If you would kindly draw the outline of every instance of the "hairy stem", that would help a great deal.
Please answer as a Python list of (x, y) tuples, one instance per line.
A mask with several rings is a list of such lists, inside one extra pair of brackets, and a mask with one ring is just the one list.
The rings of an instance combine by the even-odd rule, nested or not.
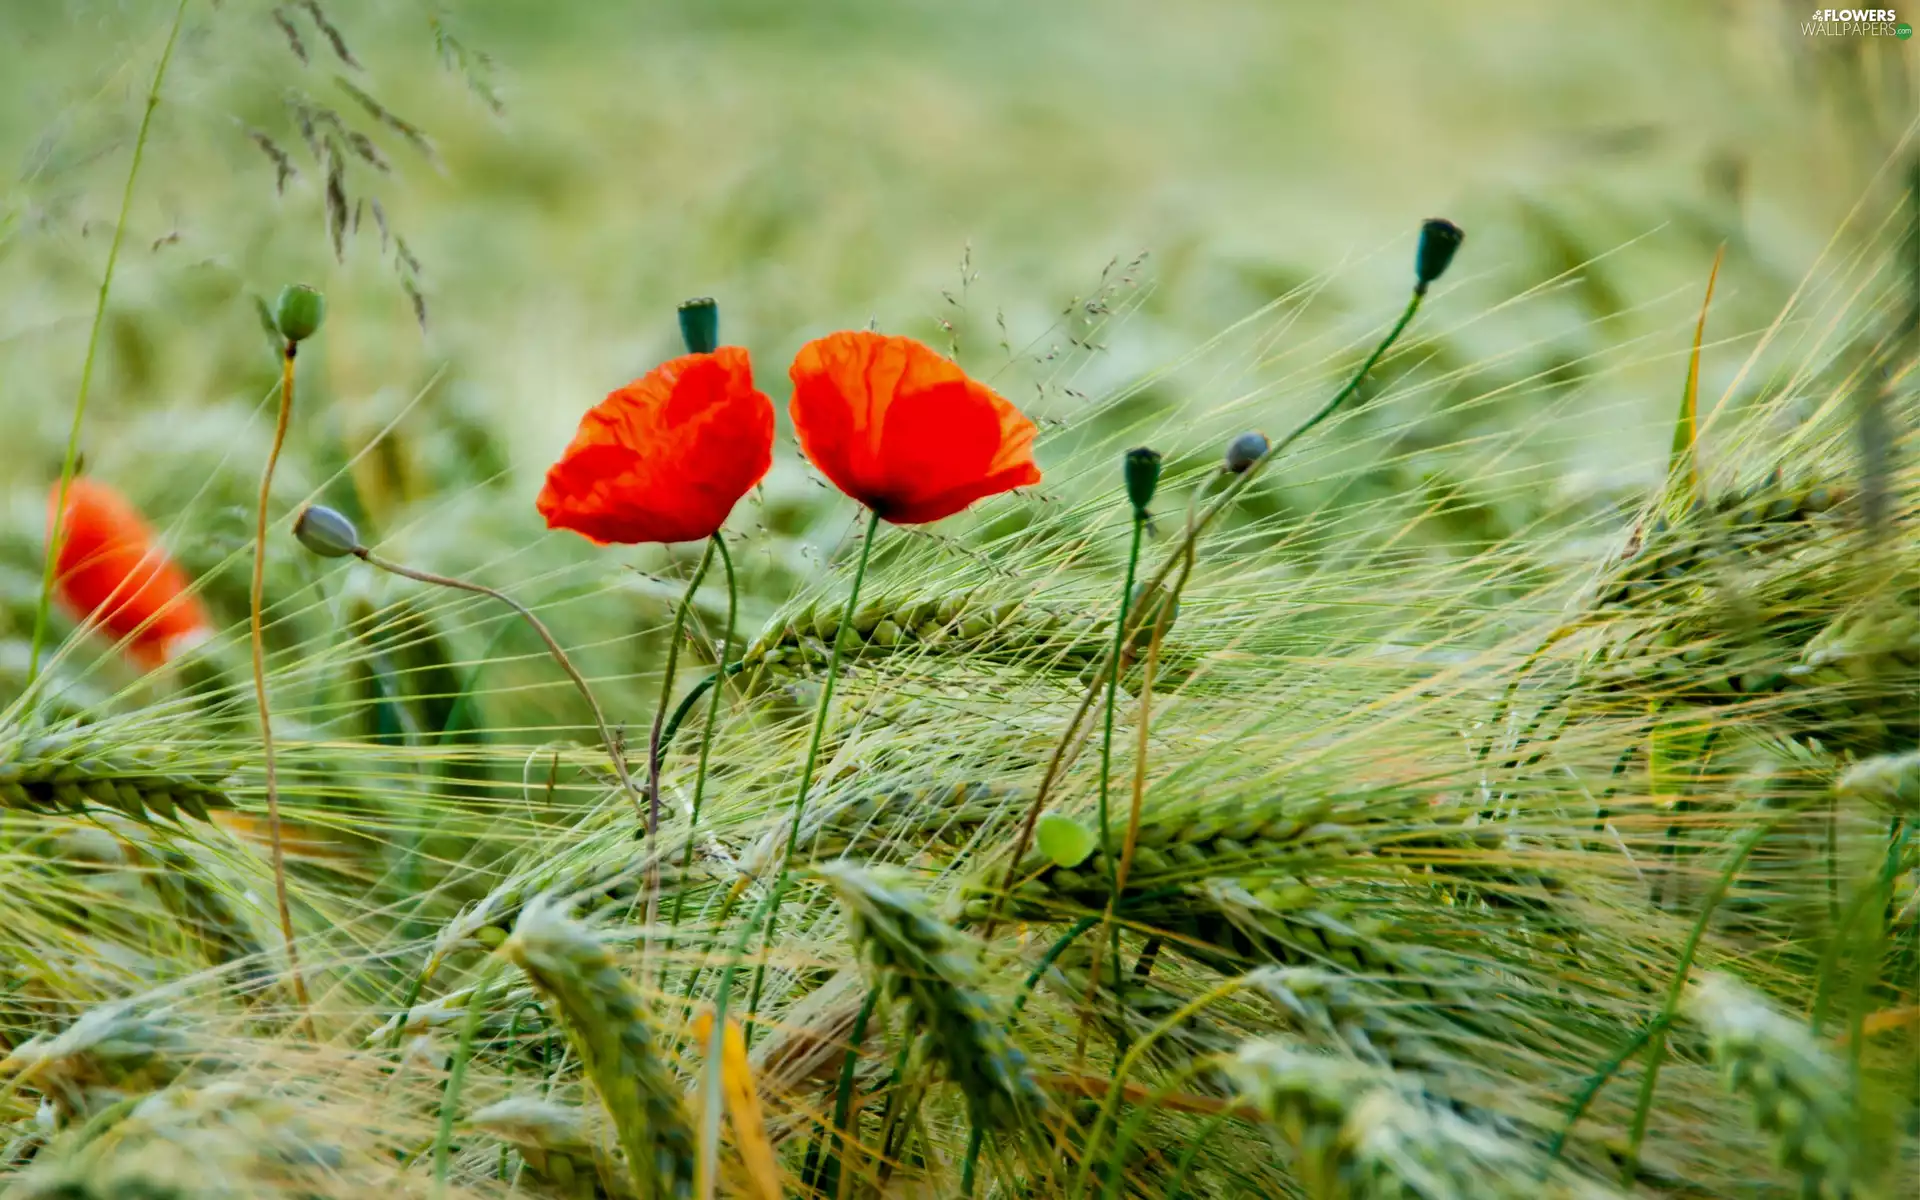
[(265, 673), (264, 621), (263, 616), (264, 580), (270, 489), (289, 425), (294, 392), (297, 344), (289, 339), (284, 348), (281, 391), (274, 435), (259, 487), (250, 593), (251, 664), (260, 727), (271, 849), (271, 859), (279, 921), (286, 948), (291, 985), (304, 1019), (311, 1033), (311, 1002), (300, 970), (286, 878), (276, 759)]

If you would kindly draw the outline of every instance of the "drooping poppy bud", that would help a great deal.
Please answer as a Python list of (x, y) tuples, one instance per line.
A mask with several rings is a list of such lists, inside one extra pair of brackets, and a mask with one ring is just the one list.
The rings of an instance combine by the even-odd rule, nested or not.
[(691, 354), (711, 353), (719, 346), (717, 304), (712, 298), (702, 297), (688, 300), (680, 305), (678, 311), (679, 322), (687, 352)]
[(1265, 435), (1257, 431), (1250, 431), (1237, 436), (1226, 449), (1225, 464), (1228, 470), (1235, 474), (1244, 473), (1269, 452), (1269, 442)]
[(297, 516), (293, 529), (295, 537), (307, 549), (318, 556), (333, 558), (350, 556), (363, 549), (359, 535), (353, 523), (343, 514), (331, 508), (319, 505), (307, 505)]
[(983, 498), (1040, 482), (1041, 474), (1031, 455), (1037, 428), (1007, 400), (965, 374), (960, 367), (916, 340), (865, 331), (842, 331), (810, 342), (800, 350), (789, 371), (795, 387), (789, 410), (806, 457), (842, 491), (893, 524), (921, 524), (940, 520)]
[(1464, 239), (1464, 231), (1452, 222), (1444, 219), (1435, 218), (1424, 221), (1416, 255), (1416, 291), (1422, 294), (1445, 273)]
[(291, 344), (296, 344), (313, 336), (321, 326), (325, 315), (325, 302), (323, 294), (304, 283), (285, 286), (279, 296), (274, 313), (275, 323), (281, 335)]
[(1123, 461), (1123, 471), (1127, 493), (1137, 519), (1144, 520), (1147, 516), (1147, 507), (1154, 497), (1162, 468), (1162, 456), (1151, 448), (1141, 447), (1128, 450)]

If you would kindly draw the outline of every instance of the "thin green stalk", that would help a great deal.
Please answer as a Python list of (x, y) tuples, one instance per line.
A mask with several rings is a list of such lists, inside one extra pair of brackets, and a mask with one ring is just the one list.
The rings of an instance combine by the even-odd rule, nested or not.
[(1107, 1124), (1113, 1120), (1124, 1092), (1124, 1082), (1148, 1050), (1164, 1035), (1199, 1012), (1245, 986), (1245, 978), (1232, 978), (1224, 981), (1180, 1007), (1149, 1031), (1124, 1054), (1114, 1070), (1107, 1094), (1083, 1148), (1081, 1166), (1069, 1196), (1077, 1197), (1083, 1194), (1089, 1181), (1096, 1150)]
[[(1136, 510), (1133, 514), (1129, 553), (1118, 615), (1110, 654), (1114, 665), (1107, 673), (1104, 703), (1102, 746), (1099, 773), (1098, 812), (1101, 853), (1106, 859), (1110, 895), (1117, 896), (1119, 884), (1116, 856), (1112, 852), (1109, 815), (1112, 744), (1118, 683), (1124, 651), (1123, 640), (1125, 636), (1145, 523), (1145, 513)], [(1116, 929), (1114, 951), (1118, 951)]]
[(389, 1040), (388, 1050), (397, 1052), (401, 1047), (412, 1008), (416, 1005), (428, 978), (437, 969), (438, 959), (431, 957), (421, 970), (413, 974), (397, 1017), (395, 1029)]
[(1070, 947), (1073, 942), (1099, 922), (1100, 917), (1084, 916), (1075, 921), (1062, 936), (1055, 941), (1036, 963), (1022, 984), (1014, 999), (1009, 1014), (1009, 1033), (1013, 1021), (1021, 1013), (1038, 981), (1058, 958)]
[(490, 958), (468, 1001), (468, 1007), (458, 1047), (451, 1064), (440, 1111), (438, 1131), (434, 1145), (434, 1193), (436, 1197), (445, 1195), (450, 1165), (452, 1135), (467, 1066), (472, 1054), (474, 1040), (493, 981), (501, 966), (501, 959)]
[[(694, 696), (711, 687), (711, 693), (705, 726), (703, 731), (691, 803), (688, 837), (680, 866), (680, 881), (670, 918), (670, 927), (677, 930), (683, 910), (695, 838), (697, 833), (709, 763), (710, 748), (721, 705), (723, 689), (713, 685), (724, 672), (719, 669), (694, 689)], [(722, 560), (728, 594), (727, 622), (720, 644), (720, 657), (722, 661), (733, 639), (737, 615), (737, 586), (733, 563), (723, 540), (717, 532), (712, 541)], [(656, 758), (663, 755), (669, 742), (663, 738), (656, 740), (654, 751)], [(685, 711), (687, 702), (683, 701), (671, 725), (677, 729), (679, 715)], [(664, 991), (666, 966), (662, 965), (661, 986)]]
[(1108, 1161), (1109, 1168), (1102, 1192), (1102, 1200), (1123, 1200), (1122, 1189), (1125, 1177), (1124, 1164), (1134, 1142), (1167, 1097), (1179, 1092), (1194, 1075), (1212, 1065), (1203, 1060), (1183, 1067), (1139, 1104), (1127, 1121), (1117, 1132)]
[[(1335, 412), (1339, 406), (1356, 393), (1374, 367), (1407, 328), (1420, 307), (1424, 293), (1417, 287), (1397, 321), (1352, 377), (1331, 399), (1276, 443), (1223, 488), (1196, 520), (1191, 521), (1181, 542), (1144, 585), (1143, 592), (1153, 594), (1191, 552), (1208, 526), (1259, 476), (1266, 466)], [(1001, 887), (982, 934), (990, 940), (999, 917), (999, 905), (1013, 888), (1013, 876), (1031, 844), (1035, 826), (1081, 724), (1105, 680), (1104, 673), (1117, 670), (1118, 657), (1110, 650), (1055, 748), (1015, 842)]]
[[(694, 685), (669, 717), (660, 739), (660, 751), (663, 755), (671, 745), (677, 732), (695, 703), (723, 678), (739, 674), (745, 667), (743, 660), (725, 664)], [(727, 648), (723, 645), (720, 650), (723, 656)]]
[(960, 1192), (963, 1200), (970, 1200), (973, 1194), (978, 1160), (984, 1140), (984, 1131), (982, 1126), (976, 1122), (971, 1128), (963, 1162)]
[(659, 859), (656, 852), (660, 803), (661, 737), (674, 685), (681, 638), (694, 597), (710, 565), (720, 535), (716, 532), (709, 539), (676, 610), (670, 635), (661, 693), (649, 738), (647, 794), (645, 825), (648, 848), (647, 897), (641, 942), (642, 973), (649, 951), (652, 931), (658, 919)]
[(1825, 1023), (1842, 956), (1847, 947), (1847, 940), (1856, 921), (1871, 908), (1883, 908), (1897, 874), (1898, 858), (1906, 836), (1901, 830), (1890, 844), (1886, 861), (1873, 889), (1861, 891), (1849, 905), (1832, 931), (1819, 963), (1815, 993), (1809, 1012), (1809, 1031), (1818, 1037)]
[[(1110, 657), (1113, 667), (1106, 672), (1101, 753), (1099, 769), (1098, 812), (1100, 854), (1106, 864), (1109, 888), (1108, 913), (1118, 896), (1120, 881), (1111, 843), (1110, 818), (1110, 782), (1112, 742), (1118, 682), (1124, 651), (1123, 640), (1126, 632), (1146, 516), (1144, 511), (1135, 508), (1132, 513), (1130, 546)], [(1086, 1001), (1082, 1007), (1074, 1059), (1077, 1064), (1083, 1056), (1102, 963), (1101, 949), (1096, 945), (1089, 975)], [(1119, 930), (1109, 921), (1106, 928), (1111, 935), (1113, 960), (1119, 961)]]
[(1658, 1023), (1654, 1022), (1642, 1028), (1606, 1063), (1590, 1076), (1570, 1105), (1561, 1127), (1549, 1143), (1545, 1161), (1541, 1167), (1543, 1180), (1554, 1161), (1558, 1159), (1572, 1130), (1601, 1091), (1627, 1062), (1648, 1043)]
[(1227, 1109), (1212, 1117), (1196, 1131), (1181, 1154), (1170, 1179), (1164, 1200), (1179, 1200), (1194, 1162), (1201, 1147), (1207, 1144), (1218, 1130), (1232, 1116), (1232, 1109)]
[(133, 149), (120, 209), (106, 259), (79, 384), (48, 541), (42, 580), (35, 610), (26, 683), (30, 689), (37, 678), (45, 638), (68, 491), (76, 469), (79, 442), (108, 299), (128, 221), (136, 183), (162, 87), (182, 24), (188, 0), (179, 0), (151, 85)]
[(675, 680), (680, 643), (689, 609), (714, 555), (714, 547), (720, 536), (716, 533), (710, 538), (676, 609), (670, 636), (660, 698), (650, 735), (647, 794), (647, 838), (650, 843), (656, 839), (660, 801), (659, 789), (662, 733)]
[(842, 1158), (846, 1143), (859, 1049), (864, 1042), (870, 1021), (880, 998), (880, 988), (874, 987), (869, 990), (858, 1013), (852, 1030), (848, 1049), (836, 1087), (832, 1128), (826, 1141), (830, 1147), (817, 1179), (813, 1171), (819, 1142), (810, 1145), (802, 1173), (801, 1192), (810, 1194), (817, 1186), (820, 1194), (834, 1194), (842, 1169)]
[[(907, 1080), (907, 1068), (915, 1042), (913, 1038), (902, 1038), (886, 1088), (888, 1096), (879, 1134), (879, 1154), (876, 1166), (876, 1191), (884, 1195), (895, 1162), (902, 1161), (911, 1129), (901, 1124), (902, 1109), (917, 1106), (921, 1092), (919, 1079)], [(848, 1178), (844, 1176), (832, 1195), (838, 1200), (845, 1200)], [(897, 1128), (900, 1134), (899, 1142), (895, 1144), (894, 1135)], [(907, 1091), (900, 1090), (904, 1080)], [(903, 1102), (903, 1095), (912, 1098)]]
[[(844, 633), (852, 628), (861, 588), (880, 519), (876, 510), (869, 516), (849, 594), (832, 648), (792, 814), (780, 868), (767, 905), (767, 929), (751, 989), (745, 1034), (750, 1041), (766, 972), (768, 956), (775, 938), (779, 908), (790, 878), (790, 865), (796, 846), (830, 707), (846, 637)], [(742, 933), (741, 950), (752, 935), (754, 921)]]
[(1622, 1181), (1630, 1184), (1637, 1174), (1639, 1150), (1643, 1141), (1664, 1056), (1666, 1031), (1676, 1011), (1698, 947), (1713, 913), (1742, 865), (1757, 846), (1785, 817), (1777, 816), (1771, 820), (1756, 826), (1743, 837), (1703, 903), (1701, 911), (1683, 948), (1661, 1010), (1650, 1027), (1650, 1045), (1641, 1087), (1632, 1120), (1622, 1166)]

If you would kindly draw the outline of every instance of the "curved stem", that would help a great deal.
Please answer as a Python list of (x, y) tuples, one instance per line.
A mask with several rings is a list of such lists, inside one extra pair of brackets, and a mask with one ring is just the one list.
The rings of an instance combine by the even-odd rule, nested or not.
[(276, 759), (264, 665), (264, 574), (271, 484), (289, 425), (294, 391), (297, 344), (289, 340), (284, 348), (281, 392), (274, 435), (259, 487), (250, 593), (251, 663), (260, 729), (271, 848), (271, 859), (279, 921), (285, 942), (291, 985), (304, 1019), (311, 1033), (311, 1005), (298, 960), (286, 878)]
[[(1421, 305), (1423, 293), (1416, 289), (1393, 327), (1342, 389), (1223, 488), (1195, 520), (1190, 521), (1181, 542), (1144, 585), (1147, 593), (1163, 584), (1183, 558), (1189, 555), (1208, 526), (1272, 461), (1334, 413), (1359, 387), (1384, 355), (1406, 329)], [(1105, 680), (1105, 672), (1117, 670), (1117, 657), (1109, 653), (1057, 744), (1018, 834), (993, 910), (983, 930), (983, 937), (991, 937), (998, 919), (999, 907), (1014, 885), (1014, 875), (1031, 842), (1036, 823), (1060, 771), (1068, 747), (1073, 744), (1081, 724)]]
[(546, 625), (527, 607), (498, 590), (473, 582), (411, 568), (384, 558), (365, 547), (358, 547), (352, 552), (370, 565), (393, 574), (427, 584), (446, 587), (486, 596), (511, 608), (526, 621), (543, 643), (549, 654), (567, 675), (589, 708), (618, 778), (633, 804), (638, 818), (644, 822), (647, 814), (641, 803), (639, 790), (630, 776), (625, 759), (587, 682), (555, 639)]
[[(670, 747), (676, 734), (695, 703), (721, 680), (738, 674), (745, 669), (744, 661), (735, 661), (720, 667), (693, 686), (668, 718), (659, 741), (659, 751), (663, 756)], [(731, 616), (728, 623), (730, 632), (734, 622)]]
[(187, 0), (180, 0), (151, 84), (134, 145), (117, 221), (107, 254), (77, 393), (48, 540), (46, 558), (32, 628), (26, 684), (30, 690), (37, 678), (45, 637), (60, 543), (65, 527), (64, 517), (69, 486), (75, 474), (79, 442), (107, 303), (153, 118), (187, 6)]
[[(680, 866), (680, 879), (670, 920), (670, 927), (677, 929), (682, 913), (707, 776), (712, 738), (718, 719), (723, 689), (713, 685), (727, 670), (723, 666), (696, 687), (675, 713), (671, 727), (676, 728), (691, 699), (710, 688), (712, 692), (702, 737), (691, 804), (687, 842)], [(712, 544), (721, 557), (728, 590), (727, 622), (720, 646), (722, 660), (733, 638), (737, 616), (737, 589), (735, 572), (730, 555), (721, 536), (716, 532)], [(658, 758), (664, 755), (669, 740), (664, 737), (655, 740), (656, 770)], [(665, 965), (662, 969), (662, 990), (665, 982)]]
[[(832, 648), (792, 814), (788, 835), (778, 875), (767, 906), (767, 929), (750, 994), (746, 1033), (750, 1037), (766, 972), (767, 958), (774, 940), (779, 908), (790, 878), (790, 866), (796, 845), (819, 751), (827, 721), (844, 645), (853, 626), (861, 588), (880, 519), (876, 510), (869, 515), (849, 593)], [(751, 925), (742, 937), (751, 937)]]

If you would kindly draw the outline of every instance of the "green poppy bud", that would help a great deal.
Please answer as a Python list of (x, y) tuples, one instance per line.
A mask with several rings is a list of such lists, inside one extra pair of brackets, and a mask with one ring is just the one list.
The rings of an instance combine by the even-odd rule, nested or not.
[(1123, 464), (1123, 473), (1128, 497), (1138, 518), (1145, 520), (1147, 506), (1153, 498), (1161, 472), (1162, 456), (1150, 448), (1141, 447), (1130, 450), (1126, 453)]
[(356, 554), (362, 547), (357, 529), (347, 517), (333, 509), (318, 505), (307, 505), (297, 516), (293, 530), (296, 539), (308, 550), (322, 557), (336, 558)]
[(679, 306), (678, 315), (684, 342), (689, 353), (711, 353), (718, 348), (718, 311), (716, 302), (712, 298), (703, 297), (688, 300)]
[(1416, 291), (1423, 294), (1432, 282), (1437, 281), (1448, 268), (1464, 238), (1464, 231), (1448, 220), (1436, 218), (1424, 221), (1416, 255)]
[(1228, 470), (1235, 474), (1244, 473), (1268, 453), (1269, 442), (1265, 435), (1256, 431), (1249, 431), (1238, 436), (1230, 443), (1226, 451), (1225, 464)]
[(325, 299), (320, 292), (306, 284), (294, 284), (283, 288), (276, 305), (274, 319), (279, 332), (290, 345), (311, 338), (320, 327), (325, 315)]

